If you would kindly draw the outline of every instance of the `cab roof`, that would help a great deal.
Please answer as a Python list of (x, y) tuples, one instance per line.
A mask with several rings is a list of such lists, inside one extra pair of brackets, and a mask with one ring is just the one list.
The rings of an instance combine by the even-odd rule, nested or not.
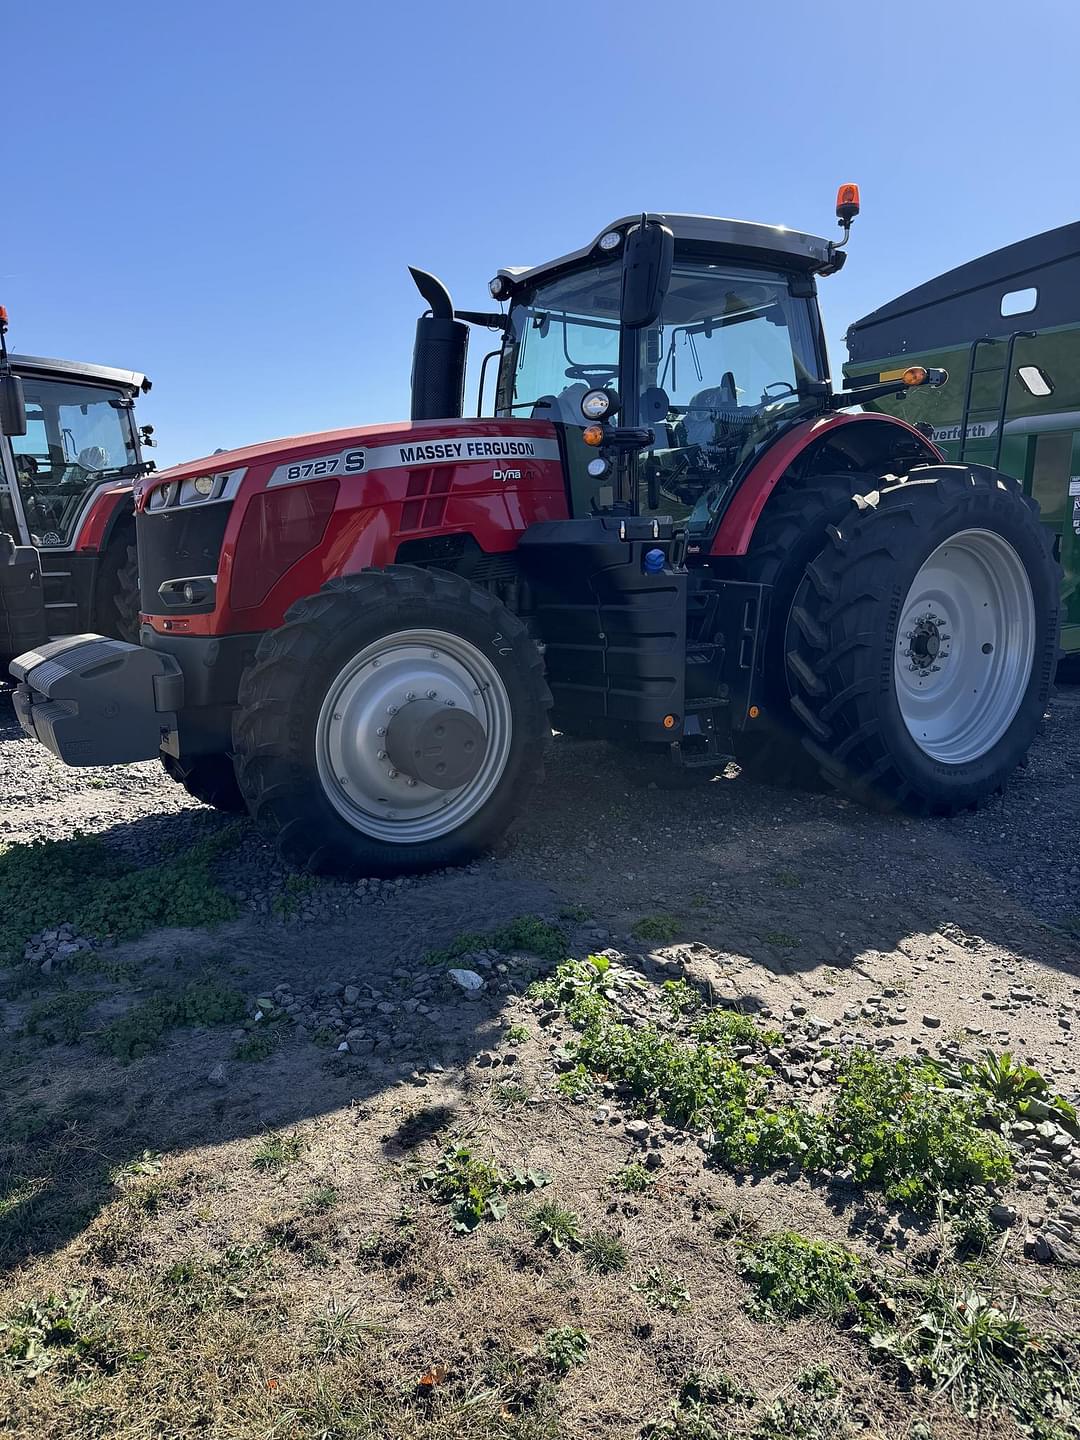
[(151, 389), (152, 382), (142, 373), (117, 368), (53, 358), (11, 354), (9, 358), (13, 370), (20, 375), (33, 375), (38, 377), (111, 386), (146, 393)]
[[(677, 248), (687, 252), (710, 254), (725, 258), (742, 259), (826, 274), (843, 264), (846, 252), (838, 250), (826, 239), (779, 226), (700, 215), (653, 213), (648, 218), (662, 223), (672, 230)], [(614, 230), (623, 234), (642, 219), (640, 213), (620, 218), (605, 226), (588, 245), (555, 259), (531, 266), (501, 268), (497, 273), (515, 285), (531, 284), (589, 259), (605, 257), (599, 246), (600, 237)]]

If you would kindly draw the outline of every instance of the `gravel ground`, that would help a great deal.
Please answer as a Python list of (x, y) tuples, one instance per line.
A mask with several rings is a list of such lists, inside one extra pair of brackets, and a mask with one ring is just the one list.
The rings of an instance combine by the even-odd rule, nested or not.
[[(407, 1166), (462, 1133), (556, 1173), (559, 1198), (624, 1234), (635, 1275), (659, 1263), (686, 1275), (696, 1300), (691, 1316), (632, 1330), (636, 1292), (621, 1292), (586, 1328), (615, 1338), (596, 1385), (619, 1386), (634, 1424), (599, 1425), (608, 1392), (569, 1401), (573, 1434), (635, 1434), (663, 1396), (676, 1351), (688, 1364), (721, 1342), (738, 1375), (774, 1394), (814, 1352), (840, 1367), (879, 1425), (899, 1435), (910, 1416), (877, 1372), (858, 1368), (839, 1337), (753, 1330), (700, 1219), (718, 1207), (771, 1230), (787, 1227), (930, 1265), (934, 1229), (908, 1223), (850, 1185), (848, 1176), (766, 1179), (702, 1168), (695, 1145), (672, 1127), (639, 1118), (611, 1086), (583, 1105), (568, 1104), (555, 1082), (572, 1063), (573, 1033), (525, 997), (529, 980), (548, 967), (524, 943), (472, 941), (450, 961), (429, 964), (430, 951), (532, 914), (564, 929), (571, 954), (605, 951), (649, 981), (654, 999), (636, 999), (642, 1022), (655, 1016), (655, 987), (674, 977), (776, 1025), (784, 1040), (767, 1058), (783, 1095), (808, 1098), (834, 1084), (837, 1058), (857, 1044), (891, 1057), (1009, 1050), (1039, 1066), (1059, 1094), (1080, 1099), (1080, 688), (1059, 690), (1042, 736), (1001, 802), (946, 822), (876, 815), (834, 796), (755, 786), (734, 773), (688, 792), (635, 786), (604, 745), (559, 739), (535, 803), (498, 855), (457, 871), (386, 881), (298, 883), (246, 821), (214, 864), (217, 883), (237, 900), (240, 918), (204, 929), (153, 932), (93, 954), (59, 903), (50, 928), (31, 938), (0, 1002), (0, 1173), (32, 1177), (32, 1195), (0, 1238), (0, 1265), (26, 1295), (88, 1280), (118, 1294), (134, 1275), (164, 1272), (196, 1246), (222, 1252), (282, 1221), (283, 1178), (252, 1180), (251, 1154), (269, 1129), (303, 1135), (304, 1172), (348, 1199), (340, 1236), (324, 1240), (340, 1270), (311, 1269), (299, 1248), (288, 1300), (292, 1316), (360, 1295), (391, 1323), (409, 1375), (432, 1334), (474, 1337), (526, 1323), (539, 1332), (569, 1319), (562, 1284), (537, 1278), (532, 1248), (498, 1268), (458, 1274), (448, 1257), (445, 1312), (411, 1308), (395, 1287), (380, 1299), (355, 1236), (393, 1223)], [(98, 833), (142, 869), (235, 822), (193, 802), (154, 764), (111, 770), (70, 771), (21, 735), (0, 695), (0, 843)], [(1010, 1267), (1049, 1322), (1080, 1262), (1080, 1144), (1046, 1112), (1013, 1127), (1016, 1177), (992, 1197), (996, 1264)], [(100, 1044), (107, 1026), (210, 974), (243, 997), (242, 1016), (167, 1030), (123, 1062)], [(148, 1224), (130, 1250), (114, 1247), (115, 1170), (147, 1152), (162, 1153), (187, 1199)], [(610, 1174), (636, 1158), (659, 1175), (654, 1201), (611, 1209)], [(466, 1313), (473, 1294), (506, 1298), (506, 1313)], [(54, 1416), (11, 1433), (61, 1433)], [(945, 1440), (971, 1431), (934, 1423)], [(431, 1254), (450, 1242), (432, 1230)]]

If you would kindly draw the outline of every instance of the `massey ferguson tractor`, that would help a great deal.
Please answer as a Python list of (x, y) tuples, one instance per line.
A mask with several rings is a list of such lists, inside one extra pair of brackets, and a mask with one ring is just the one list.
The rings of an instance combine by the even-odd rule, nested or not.
[(0, 655), (3, 664), (30, 646), (49, 639), (93, 629), (134, 642), (139, 636), (139, 603), (132, 482), (149, 467), (142, 459), (141, 445), (151, 444), (152, 427), (135, 428), (135, 398), (151, 389), (151, 382), (142, 374), (108, 367), (6, 353), (7, 314), (0, 306), (0, 383), (9, 399), (8, 424), (0, 418)]
[[(412, 272), (428, 309), (417, 324), (410, 420), (266, 442), (138, 478), (135, 487), (141, 614), (139, 645), (90, 634), (41, 646), (12, 663), (21, 726), (68, 764), (107, 765), (157, 757), (195, 797), (225, 809), (247, 808), (289, 861), (310, 871), (373, 875), (456, 864), (487, 848), (530, 800), (552, 728), (633, 748), (683, 774), (716, 775), (731, 757), (764, 777), (810, 770), (861, 801), (920, 814), (952, 814), (999, 790), (1025, 755), (1043, 715), (1056, 656), (1059, 576), (1036, 507), (1013, 480), (981, 464), (949, 464), (921, 430), (889, 415), (854, 411), (861, 402), (946, 380), (945, 372), (915, 368), (834, 394), (816, 298), (817, 279), (840, 269), (859, 192), (842, 186), (836, 208), (843, 234), (835, 243), (784, 228), (689, 215), (640, 215), (617, 220), (577, 251), (534, 267), (501, 269), (489, 286), (498, 312), (457, 312), (437, 279)], [(488, 418), (462, 417), (469, 325), (495, 331), (496, 395)]]

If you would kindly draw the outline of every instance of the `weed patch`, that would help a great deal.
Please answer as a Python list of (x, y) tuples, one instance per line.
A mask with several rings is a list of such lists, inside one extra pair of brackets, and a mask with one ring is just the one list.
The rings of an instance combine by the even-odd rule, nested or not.
[(691, 1298), (682, 1274), (668, 1271), (660, 1267), (650, 1267), (632, 1287), (650, 1308), (677, 1314), (690, 1306)]
[(87, 1014), (102, 997), (100, 992), (89, 990), (64, 990), (37, 998), (28, 1009), (23, 1026), (25, 1034), (38, 1037), (48, 1044), (72, 1045), (84, 1038)]
[(565, 1376), (574, 1368), (585, 1364), (591, 1339), (587, 1332), (579, 1328), (567, 1326), (552, 1330), (544, 1337), (543, 1352), (553, 1371), (560, 1376)]
[(78, 933), (98, 938), (113, 935), (127, 939), (163, 925), (190, 928), (230, 919), (236, 915), (235, 903), (214, 883), (212, 862), (237, 839), (238, 826), (231, 826), (196, 841), (184, 854), (150, 867), (135, 869), (98, 837), (80, 835), (68, 840), (15, 844), (0, 850), (0, 912), (4, 917), (4, 932), (0, 940), (0, 964), (20, 961), (27, 937), (63, 919), (73, 924)]
[(857, 1257), (841, 1247), (823, 1242), (808, 1240), (792, 1232), (784, 1232), (766, 1238), (749, 1247), (740, 1261), (741, 1272), (755, 1292), (747, 1308), (757, 1319), (788, 1320), (807, 1314), (819, 1314), (836, 1321), (858, 1304), (856, 1287), (861, 1268)]
[(594, 1232), (585, 1237), (581, 1245), (583, 1260), (586, 1268), (590, 1273), (599, 1274), (615, 1273), (625, 1269), (627, 1264), (627, 1254), (625, 1246), (617, 1237), (600, 1232)]
[(21, 1307), (0, 1323), (0, 1369), (25, 1380), (31, 1380), (51, 1369), (61, 1369), (73, 1378), (81, 1372), (113, 1372), (123, 1359), (134, 1360), (143, 1357), (135, 1354), (126, 1355), (115, 1343), (104, 1320), (102, 1306), (91, 1300), (86, 1289), (71, 1289), (59, 1295), (54, 1294)]
[(152, 1051), (167, 1032), (183, 1026), (219, 1024), (242, 1019), (246, 1008), (245, 998), (240, 992), (211, 976), (190, 982), (179, 989), (164, 991), (136, 1005), (98, 1032), (96, 1042), (101, 1050), (124, 1063)]
[(477, 1156), (465, 1145), (452, 1145), (446, 1149), (435, 1165), (420, 1175), (419, 1184), (438, 1202), (449, 1206), (455, 1231), (470, 1232), (483, 1220), (501, 1220), (506, 1214), (506, 1195), (515, 1192), (525, 1192), (541, 1188), (550, 1183), (551, 1176), (539, 1169), (517, 1170), (508, 1174), (493, 1160)]
[(557, 964), (566, 957), (569, 941), (563, 928), (529, 915), (514, 919), (504, 926), (485, 932), (470, 932), (459, 935), (445, 948), (428, 952), (425, 963), (438, 966), (448, 965), (475, 950), (494, 949), (504, 953), (522, 951), (536, 955), (551, 965)]
[(557, 1253), (567, 1248), (578, 1249), (582, 1243), (579, 1219), (575, 1213), (553, 1202), (546, 1202), (536, 1207), (527, 1217), (527, 1224), (538, 1245), (548, 1248)]
[(644, 943), (669, 944), (676, 940), (684, 929), (683, 922), (676, 917), (668, 914), (654, 914), (641, 917), (632, 925), (631, 932), (636, 939)]

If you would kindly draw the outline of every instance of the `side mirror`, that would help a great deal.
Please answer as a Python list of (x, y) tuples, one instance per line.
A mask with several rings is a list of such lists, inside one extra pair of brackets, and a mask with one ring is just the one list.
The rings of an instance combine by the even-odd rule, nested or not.
[(27, 431), (26, 411), (23, 384), (20, 377), (10, 372), (0, 375), (0, 434), (11, 437), (25, 435)]
[(671, 278), (674, 250), (673, 232), (662, 224), (643, 215), (640, 223), (627, 232), (623, 261), (620, 315), (622, 326), (632, 329), (640, 329), (652, 325), (659, 317)]

